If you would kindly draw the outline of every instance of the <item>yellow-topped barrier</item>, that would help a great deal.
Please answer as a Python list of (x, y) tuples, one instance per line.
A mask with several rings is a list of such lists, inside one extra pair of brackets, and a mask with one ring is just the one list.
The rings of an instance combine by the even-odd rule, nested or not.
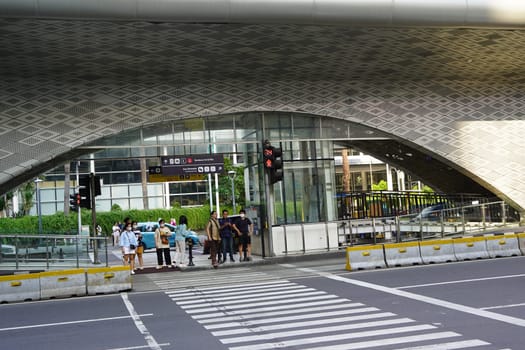
[(49, 271), (40, 273), (40, 294), (41, 299), (58, 298), (76, 296), (82, 296), (87, 294), (86, 285), (86, 269), (71, 269), (69, 270)]
[(419, 242), (406, 242), (402, 243), (394, 243), (384, 244), (384, 251), (386, 263), (389, 267), (412, 265), (422, 264), (423, 262), (420, 255), (419, 246)]
[(419, 242), (421, 256), (423, 263), (428, 264), (439, 263), (458, 261), (454, 253), (454, 246), (453, 239), (442, 239), (440, 240), (423, 241)]
[(0, 276), (0, 303), (5, 303), (9, 302), (37, 300), (40, 298), (40, 277), (38, 272), (33, 274), (24, 274), (14, 275)]
[(357, 270), (366, 269), (385, 268), (386, 266), (383, 250), (383, 245), (369, 245), (365, 246), (346, 247), (346, 270)]
[(132, 288), (132, 281), (129, 266), (115, 266), (117, 267), (112, 267), (90, 268), (86, 270), (87, 286), (87, 294), (90, 295), (112, 293), (129, 290)]
[(481, 259), (490, 257), (486, 247), (486, 242), (485, 237), (466, 237), (464, 238), (459, 238), (453, 239), (454, 245), (454, 253), (458, 261), (466, 260)]

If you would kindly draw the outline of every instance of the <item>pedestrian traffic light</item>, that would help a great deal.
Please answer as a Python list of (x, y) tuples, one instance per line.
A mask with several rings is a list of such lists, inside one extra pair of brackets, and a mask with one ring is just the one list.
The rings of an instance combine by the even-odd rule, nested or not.
[(79, 206), (82, 208), (91, 209), (91, 199), (90, 180), (90, 176), (80, 177), (79, 184), (80, 188), (79, 191), (80, 199)]
[(282, 153), (282, 149), (280, 148), (275, 148), (274, 146), (273, 150), (273, 154), (274, 158), (273, 166), (270, 172), (270, 180), (272, 184), (273, 184), (282, 180), (283, 178), (283, 170)]
[(69, 206), (71, 211), (77, 211), (79, 207), (80, 203), (80, 194), (78, 193), (74, 193), (76, 194), (70, 194), (70, 202), (69, 200), (70, 205)]
[(283, 178), (282, 149), (274, 147), (267, 141), (265, 141), (263, 151), (263, 158), (264, 168), (268, 170), (270, 178), (270, 183), (273, 184), (282, 180)]

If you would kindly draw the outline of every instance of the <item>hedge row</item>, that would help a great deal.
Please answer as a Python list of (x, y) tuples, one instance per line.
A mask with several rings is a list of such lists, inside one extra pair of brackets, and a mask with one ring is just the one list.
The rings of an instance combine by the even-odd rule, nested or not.
[[(178, 223), (180, 215), (185, 215), (188, 220), (188, 225), (191, 230), (203, 230), (209, 218), (210, 209), (207, 205), (202, 207), (165, 209), (145, 210), (117, 210), (109, 212), (103, 212), (97, 213), (97, 222), (102, 228), (104, 235), (111, 235), (112, 227), (115, 222), (121, 222), (127, 217), (135, 221), (140, 222), (157, 221), (161, 217), (167, 222), (174, 217)], [(58, 213), (53, 215), (42, 216), (42, 230), (44, 234), (77, 234), (78, 219), (77, 214), (73, 213), (67, 216), (62, 213)], [(34, 216), (26, 216), (17, 218), (0, 218), (0, 233), (7, 234), (34, 234), (38, 233), (38, 217)], [(90, 210), (82, 210), (81, 214), (82, 224), (91, 226), (92, 219)]]

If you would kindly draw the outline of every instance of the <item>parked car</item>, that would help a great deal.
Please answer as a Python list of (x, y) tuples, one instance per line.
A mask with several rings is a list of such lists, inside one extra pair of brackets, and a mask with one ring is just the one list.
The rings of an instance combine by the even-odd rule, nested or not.
[(422, 221), (439, 221), (440, 219), (441, 211), (446, 208), (445, 207), (443, 203), (438, 203), (440, 204), (433, 205), (425, 208), (416, 216), (411, 220), (417, 222)]
[[(142, 240), (146, 246), (145, 249), (155, 248), (155, 242), (154, 235), (155, 231), (159, 226), (157, 222), (138, 222), (138, 228), (142, 234)], [(199, 239), (196, 233), (192, 231), (189, 231), (190, 233), (188, 237), (192, 239), (194, 246), (199, 245)], [(175, 234), (172, 234), (169, 238), (169, 242), (171, 247), (175, 247)], [(165, 226), (169, 228), (172, 233), (174, 233), (176, 226), (166, 223), (165, 222)]]

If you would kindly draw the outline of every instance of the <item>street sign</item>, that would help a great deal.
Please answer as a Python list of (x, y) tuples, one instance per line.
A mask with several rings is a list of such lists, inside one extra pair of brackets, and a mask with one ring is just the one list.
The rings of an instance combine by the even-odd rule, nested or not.
[(180, 175), (187, 175), (204, 174), (221, 173), (224, 169), (224, 158), (222, 154), (202, 154), (198, 155), (178, 156), (161, 156), (161, 172), (163, 176)]

